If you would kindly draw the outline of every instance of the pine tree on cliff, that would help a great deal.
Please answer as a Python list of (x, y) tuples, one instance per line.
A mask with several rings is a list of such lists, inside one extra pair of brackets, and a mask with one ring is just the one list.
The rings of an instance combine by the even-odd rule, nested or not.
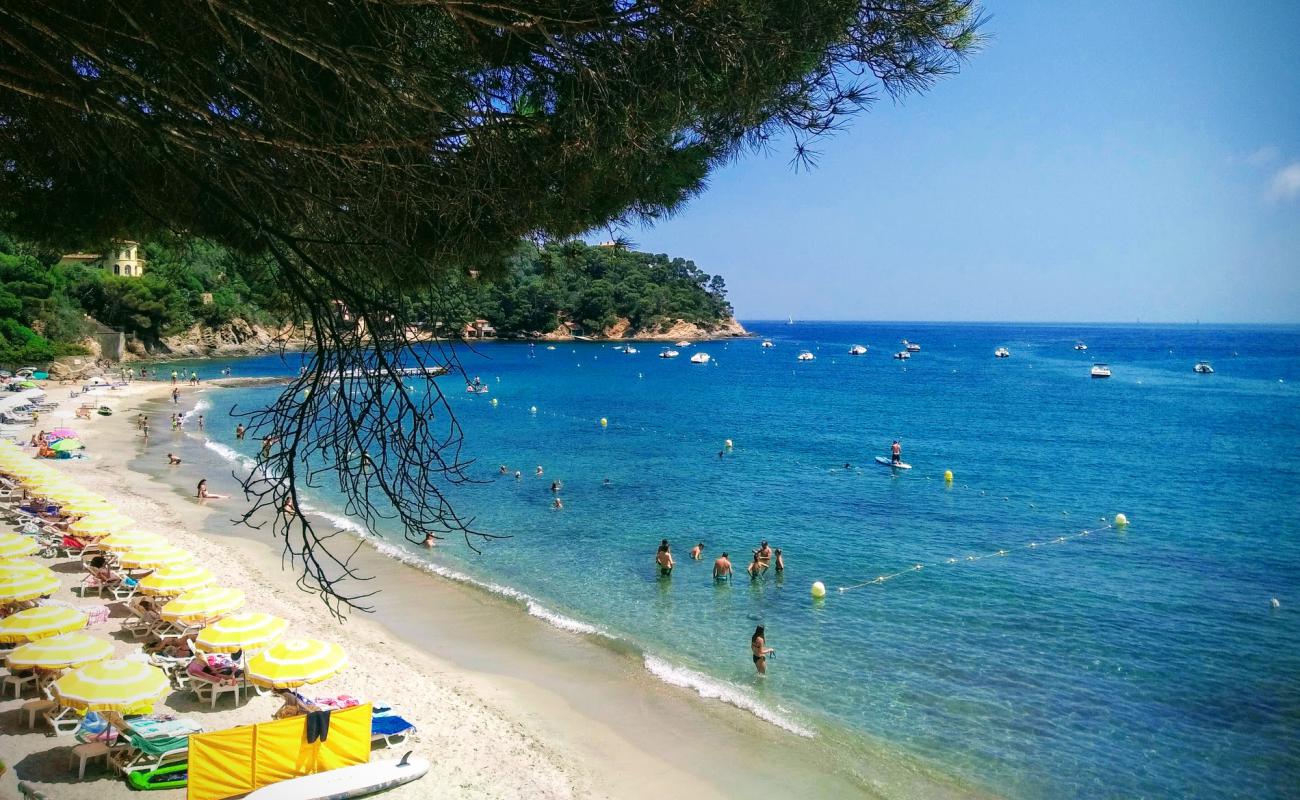
[[(816, 160), (810, 145), (879, 95), (921, 90), (954, 69), (978, 41), (979, 12), (971, 0), (730, 0), (726, 2), (607, 0), (352, 0), (252, 3), (241, 0), (185, 0), (154, 6), (121, 0), (51, 0), (0, 5), (0, 205), (11, 217), (0, 224), (15, 234), (63, 246), (161, 230), (181, 231), (274, 259), (273, 283), (313, 325), (312, 367), (260, 423), (280, 436), (268, 458), (287, 480), (249, 485), (265, 506), (278, 505), (300, 485), (331, 472), (371, 524), (383, 512), (399, 518), (410, 538), (470, 532), (436, 488), (464, 478), (457, 459), (460, 431), (448, 413), (433, 413), (441, 398), (392, 392), (392, 369), (424, 358), (404, 345), (407, 322), (439, 318), (447, 302), (440, 291), (446, 274), (496, 273), (520, 238), (561, 239), (626, 220), (659, 218), (701, 190), (711, 169), (785, 135), (802, 164)], [(336, 582), (351, 573), (345, 554), (333, 554), (298, 516), (277, 530), (303, 568), (303, 585), (321, 591), (336, 611), (362, 603), (365, 595)], [(375, 402), (335, 404), (330, 379), (360, 368), (352, 390)], [(355, 452), (369, 452), (379, 464), (337, 458)]]

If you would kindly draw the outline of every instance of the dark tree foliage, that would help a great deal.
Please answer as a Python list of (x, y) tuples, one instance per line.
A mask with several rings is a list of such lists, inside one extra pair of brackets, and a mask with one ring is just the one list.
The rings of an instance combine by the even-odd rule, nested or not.
[(448, 311), (439, 319), (445, 329), (455, 329), (476, 318), (488, 319), (502, 336), (534, 336), (554, 330), (563, 321), (572, 321), (594, 335), (620, 318), (628, 319), (633, 329), (653, 332), (678, 320), (712, 326), (728, 319), (732, 314), (722, 277), (706, 274), (690, 260), (633, 251), (617, 246), (588, 246), (576, 241), (539, 248), (526, 244), (509, 260), (504, 272), (492, 278), (449, 280), (443, 290)]
[[(453, 454), (458, 435), (380, 417), (334, 417), (339, 376), (366, 375), (352, 388), (383, 413), (414, 419), (444, 413), (433, 394), (392, 398), (395, 366), (408, 364), (406, 322), (442, 315), (446, 275), (499, 272), (520, 238), (562, 239), (596, 227), (665, 215), (701, 189), (711, 168), (786, 133), (799, 160), (813, 160), (809, 141), (832, 131), (881, 92), (893, 95), (925, 88), (978, 43), (974, 0), (730, 0), (726, 2), (610, 0), (337, 0), (326, 2), (52, 0), (0, 5), (0, 209), (13, 213), (15, 234), (60, 245), (124, 235), (140, 238), (162, 229), (196, 235), (275, 261), (273, 281), (303, 320), (312, 323), (313, 366), (264, 423), (281, 437), (263, 465), (282, 478), (256, 489), (258, 503), (274, 505), (295, 492), (296, 458), (334, 468), (360, 508), (377, 508), (368, 494), (385, 500), (413, 538), (422, 538), (431, 515), (464, 533), (437, 488), (461, 475)], [(328, 561), (317, 552), (320, 538), (303, 519), (278, 525), (291, 553), (305, 559), (305, 585), (321, 589), (336, 610), (358, 599), (335, 586)], [(335, 457), (339, 447), (358, 452), (369, 424), (396, 431), (388, 446), (412, 455), (381, 470)], [(603, 287), (595, 288), (592, 309), (604, 304)], [(334, 434), (346, 439), (314, 451)], [(322, 430), (322, 418), (346, 428)]]

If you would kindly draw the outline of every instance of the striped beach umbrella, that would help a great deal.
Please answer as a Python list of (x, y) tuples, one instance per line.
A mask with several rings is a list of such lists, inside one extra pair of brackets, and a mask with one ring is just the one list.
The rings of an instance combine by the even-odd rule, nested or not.
[(132, 529), (121, 529), (116, 532), (110, 533), (102, 538), (99, 543), (105, 548), (118, 553), (150, 546), (161, 546), (169, 544), (167, 540), (159, 534)]
[(216, 619), (239, 610), (246, 598), (241, 590), (219, 587), (205, 587), (185, 593), (166, 603), (160, 611), (160, 616), (166, 621), (192, 621)]
[(88, 616), (83, 612), (67, 606), (45, 605), (20, 611), (0, 621), (0, 643), (20, 643), (38, 640), (81, 629), (87, 624)]
[(49, 670), (65, 669), (110, 658), (113, 654), (112, 644), (106, 640), (95, 637), (83, 631), (74, 631), (24, 644), (14, 649), (8, 656), (8, 664), (11, 670), (37, 668)]
[(215, 581), (215, 576), (208, 569), (192, 563), (184, 563), (160, 568), (141, 579), (137, 589), (140, 593), (156, 596), (177, 596), (211, 584)]
[(263, 648), (281, 636), (290, 624), (285, 619), (262, 612), (246, 612), (227, 616), (205, 627), (195, 640), (195, 646), (203, 651), (231, 653), (242, 650), (255, 651)]
[(149, 714), (155, 705), (172, 687), (163, 671), (144, 662), (124, 660), (103, 660), (83, 666), (60, 678), (53, 685), (53, 692), (60, 705), (83, 711), (113, 711), (123, 714)]
[(160, 544), (144, 544), (119, 553), (119, 564), (126, 569), (146, 569), (163, 567), (192, 562), (195, 558), (190, 552), (166, 543)]
[(69, 530), (78, 534), (97, 537), (105, 537), (126, 531), (134, 530), (136, 523), (130, 517), (114, 512), (100, 512), (87, 514), (76, 520), (69, 525)]
[(347, 655), (339, 645), (312, 639), (291, 638), (278, 641), (246, 660), (246, 676), (250, 682), (267, 688), (291, 688), (324, 680), (336, 674), (347, 665)]
[(30, 555), (36, 552), (41, 548), (32, 537), (6, 532), (0, 532), (0, 560), (17, 558)]
[(13, 559), (0, 562), (0, 603), (24, 601), (52, 594), (59, 589), (60, 583), (56, 574), (46, 567), (25, 559)]

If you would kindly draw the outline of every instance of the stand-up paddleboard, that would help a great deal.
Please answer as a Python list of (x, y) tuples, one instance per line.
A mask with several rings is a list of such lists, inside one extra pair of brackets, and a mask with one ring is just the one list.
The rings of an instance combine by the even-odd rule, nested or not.
[(879, 464), (896, 469), (902, 469), (907, 470), (912, 468), (910, 464), (899, 462), (900, 463), (895, 463), (889, 458), (882, 456), (876, 456), (875, 461)]
[(386, 759), (318, 773), (276, 783), (256, 790), (245, 796), (245, 800), (347, 800), (365, 796), (399, 786), (423, 777), (430, 768), (430, 762), (409, 752), (400, 760)]

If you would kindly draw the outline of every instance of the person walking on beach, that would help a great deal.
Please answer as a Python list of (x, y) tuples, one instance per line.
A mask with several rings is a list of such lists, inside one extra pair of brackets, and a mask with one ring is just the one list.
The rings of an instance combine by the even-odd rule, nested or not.
[(753, 662), (759, 675), (766, 675), (766, 665), (767, 657), (775, 652), (774, 648), (767, 647), (765, 640), (765, 627), (761, 625), (755, 627), (757, 628), (751, 638), (751, 652)]
[(732, 565), (729, 560), (728, 553), (723, 552), (719, 558), (715, 560), (713, 567), (712, 575), (715, 580), (730, 580), (732, 573)]
[(178, 381), (178, 373), (175, 369), (171, 373), (171, 379), (173, 385), (177, 385)]
[(703, 543), (701, 541), (688, 552), (692, 560), (701, 560), (702, 556)]
[(204, 430), (204, 415), (200, 414), (197, 421), (197, 427), (200, 431)]
[(179, 388), (174, 388), (172, 391), (172, 395), (173, 403), (178, 405), (180, 393)]
[(891, 463), (896, 464), (901, 464), (901, 445), (898, 440), (894, 440), (891, 447)]
[(660, 576), (670, 576), (674, 566), (674, 560), (667, 540), (665, 539), (661, 544), (656, 555), (656, 562), (659, 567)]

